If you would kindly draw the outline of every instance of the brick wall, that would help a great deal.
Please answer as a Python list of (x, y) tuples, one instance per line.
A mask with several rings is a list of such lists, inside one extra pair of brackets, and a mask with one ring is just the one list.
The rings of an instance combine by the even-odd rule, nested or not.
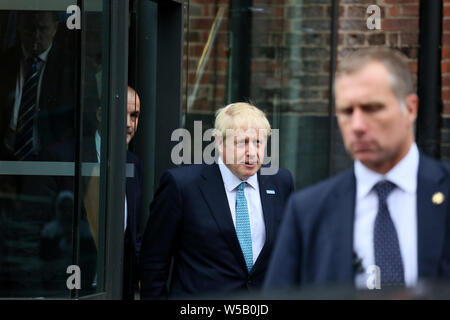
[[(410, 59), (410, 66), (412, 71), (416, 74), (417, 70), (419, 37), (419, 0), (340, 0), (340, 7), (339, 36), (340, 39), (338, 48), (339, 56), (345, 54), (349, 51), (364, 47), (377, 46), (385, 46), (398, 49), (407, 55)], [(368, 30), (366, 20), (370, 15), (366, 12), (368, 6), (373, 4), (378, 5), (380, 9), (381, 17), (381, 30)]]
[[(285, 133), (284, 140), (302, 146), (297, 150), (280, 150), (286, 153), (291, 171), (300, 170), (299, 166), (305, 166), (299, 159), (310, 153), (312, 161), (328, 161), (327, 145), (330, 136), (339, 136), (338, 132), (332, 133), (327, 132), (328, 125), (326, 119), (328, 115), (329, 92), (328, 81), (329, 76), (330, 36), (332, 0), (254, 0), (252, 6), (251, 79), (250, 98), (253, 103), (267, 112), (273, 123)], [(211, 120), (216, 109), (226, 104), (229, 60), (229, 0), (210, 1), (202, 0), (190, 0), (189, 5), (189, 24), (187, 54), (185, 58), (186, 94), (190, 95), (196, 86), (195, 97), (188, 112), (192, 120), (201, 116)], [(411, 70), (416, 74), (418, 67), (419, 39), (419, 0), (339, 0), (338, 43), (338, 59), (352, 50), (372, 46), (385, 46), (398, 49), (409, 57)], [(450, 0), (444, 0), (444, 8), (442, 60), (442, 94), (444, 105), (443, 116), (442, 145), (443, 155), (448, 153), (450, 161)], [(223, 8), (223, 15), (215, 40), (210, 43), (210, 49), (201, 77), (196, 88), (197, 67), (219, 7)], [(366, 23), (369, 15), (366, 11), (369, 5), (378, 5), (381, 15), (381, 30), (369, 30)], [(331, 155), (336, 158), (338, 171), (346, 164), (342, 159), (345, 152), (339, 144)], [(184, 107), (189, 103), (186, 95)], [(308, 146), (301, 149), (303, 144)]]
[[(251, 88), (250, 99), (264, 109), (271, 112), (275, 104), (281, 112), (327, 113), (328, 87), (330, 45), (331, 0), (254, 0), (252, 9)], [(228, 29), (229, 1), (223, 0), (214, 1), (192, 0), (189, 4), (189, 31), (186, 36), (189, 42), (186, 48), (186, 58), (187, 94), (191, 95), (195, 89), (195, 100), (190, 105), (192, 112), (211, 112), (226, 103), (229, 34)], [(340, 56), (358, 48), (370, 46), (387, 46), (399, 49), (411, 58), (411, 71), (417, 72), (417, 64), (419, 33), (419, 0), (339, 0), (339, 36), (338, 55)], [(366, 20), (369, 15), (366, 11), (368, 6), (374, 4), (380, 6), (382, 22), (380, 30), (368, 30)], [(203, 73), (197, 72), (205, 46), (211, 48), (204, 57)], [(214, 21), (218, 27), (215, 38), (207, 46), (208, 40)], [(221, 20), (215, 20), (219, 8), (223, 8), (223, 14)], [(442, 92), (450, 99), (450, 88)], [(450, 100), (445, 104), (445, 110), (450, 110)], [(443, 47), (443, 53), (450, 54), (450, 49)], [(450, 83), (450, 74), (442, 79)], [(450, 61), (442, 66), (450, 68)]]
[[(184, 77), (188, 79), (184, 84), (188, 86), (185, 91), (183, 109), (189, 107), (189, 112), (202, 113), (211, 113), (224, 103), (227, 79), (228, 53), (228, 18), (229, 14), (228, 7), (228, 0), (209, 1), (201, 0), (189, 1), (189, 20), (187, 25), (188, 29), (186, 36), (188, 41), (185, 45)], [(217, 15), (219, 7), (223, 10), (221, 15)], [(195, 100), (188, 99), (189, 95), (191, 98), (195, 95)], [(215, 36), (210, 30), (216, 30)], [(217, 28), (212, 28), (214, 23)]]
[(442, 87), (443, 111), (443, 119), (441, 135), (441, 155), (443, 160), (450, 162), (450, 0), (443, 0), (443, 22), (442, 45), (441, 57)]

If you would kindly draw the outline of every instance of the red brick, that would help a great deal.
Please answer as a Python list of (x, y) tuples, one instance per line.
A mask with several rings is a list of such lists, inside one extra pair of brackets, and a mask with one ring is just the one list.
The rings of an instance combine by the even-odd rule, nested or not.
[(416, 33), (402, 33), (400, 34), (401, 44), (402, 46), (409, 45), (418, 45), (419, 41), (419, 34), (418, 32)]
[(392, 3), (401, 4), (405, 4), (409, 3), (408, 4), (412, 3), (413, 4), (418, 2), (418, 0), (385, 0), (386, 3)]
[(446, 90), (442, 90), (442, 100), (450, 102), (450, 89), (444, 89)]
[(444, 73), (450, 73), (450, 62), (446, 61), (447, 62), (442, 62), (441, 65), (441, 72)]
[(417, 73), (418, 69), (418, 67), (417, 62), (410, 62), (409, 64), (409, 68), (412, 73)]
[(442, 59), (450, 59), (450, 46), (443, 46), (442, 49)]
[(445, 88), (450, 88), (450, 73), (445, 73), (447, 74), (442, 74), (442, 87)]
[(366, 17), (366, 13), (367, 7), (355, 6), (348, 6), (347, 9), (346, 13), (346, 17), (355, 18), (364, 18)]
[(450, 45), (450, 33), (444, 33), (442, 37), (442, 44), (445, 45)]
[(390, 47), (395, 47), (399, 46), (399, 38), (400, 38), (398, 34), (396, 33), (392, 33), (388, 34), (388, 36), (389, 41), (388, 42)]
[(191, 19), (189, 25), (190, 29), (193, 30), (209, 30), (211, 27), (213, 23), (213, 18), (197, 18), (195, 19)]
[(388, 11), (389, 13), (389, 17), (397, 17), (399, 14), (399, 7), (397, 6), (393, 6), (391, 7), (390, 7)]
[(450, 114), (450, 102), (444, 102), (443, 105), (443, 114), (447, 114), (446, 115)]
[(418, 30), (419, 26), (419, 20), (417, 19), (408, 19), (410, 18), (402, 19), (394, 19), (390, 18), (392, 19), (383, 19), (381, 24), (382, 26), (382, 30), (387, 31), (401, 31)]
[(192, 43), (189, 47), (189, 55), (199, 57), (201, 57), (203, 50), (204, 46), (197, 44), (199, 45), (192, 45)]
[(369, 34), (367, 38), (369, 46), (370, 45), (382, 45), (386, 44), (386, 34), (384, 33), (372, 33), (374, 34)]
[(409, 17), (419, 17), (419, 5), (405, 5), (401, 7), (402, 16)]
[(450, 31), (450, 19), (444, 19), (442, 22), (442, 27), (444, 32), (446, 31)]

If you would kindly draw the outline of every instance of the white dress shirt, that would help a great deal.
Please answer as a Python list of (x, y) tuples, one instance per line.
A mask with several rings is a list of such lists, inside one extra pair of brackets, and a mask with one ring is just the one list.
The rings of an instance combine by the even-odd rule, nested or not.
[[(97, 155), (98, 163), (100, 163), (101, 142), (101, 138), (98, 132), (98, 130), (96, 130), (95, 137), (95, 142)], [(125, 194), (125, 200), (124, 219), (124, 230), (126, 230), (127, 224), (127, 199)]]
[[(251, 231), (253, 258), (253, 263), (255, 263), (264, 245), (266, 236), (264, 219), (258, 183), (257, 174), (255, 174), (246, 180), (247, 184), (244, 190), (244, 194), (247, 202)], [(218, 164), (224, 184), (234, 226), (236, 227), (236, 205), (237, 187), (243, 182), (231, 172), (231, 170), (224, 164), (222, 159), (219, 156)]]
[[(374, 224), (378, 209), (378, 197), (373, 188), (380, 180), (388, 180), (397, 186), (387, 197), (387, 204), (392, 220), (397, 232), (404, 270), (405, 282), (406, 286), (411, 287), (417, 283), (418, 275), (417, 218), (417, 203), (416, 199), (418, 166), (419, 166), (419, 153), (417, 145), (413, 143), (407, 155), (394, 167), (384, 175), (375, 172), (367, 168), (360, 161), (355, 161), (354, 165), (356, 180), (356, 200), (353, 244), (355, 253), (362, 261), (362, 266), (365, 271), (369, 265), (375, 265), (374, 248)], [(364, 273), (356, 276), (356, 287), (367, 289), (366, 284), (367, 278), (371, 275)]]

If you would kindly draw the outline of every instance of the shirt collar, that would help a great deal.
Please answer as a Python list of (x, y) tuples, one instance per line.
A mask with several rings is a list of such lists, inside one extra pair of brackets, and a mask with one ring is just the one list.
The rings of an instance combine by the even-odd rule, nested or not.
[(410, 148), (407, 154), (400, 162), (384, 175), (378, 173), (366, 167), (359, 161), (355, 161), (354, 166), (357, 188), (357, 198), (360, 199), (366, 196), (373, 188), (375, 184), (382, 180), (388, 180), (395, 184), (399, 188), (409, 193), (415, 193), (417, 189), (417, 177), (419, 161), (419, 152), (416, 143), (413, 143)]
[(225, 188), (228, 192), (230, 192), (237, 188), (242, 182), (246, 182), (247, 184), (255, 189), (257, 189), (258, 185), (257, 173), (248, 178), (247, 180), (243, 181), (241, 180), (233, 174), (231, 170), (226, 166), (220, 156), (219, 157), (218, 162), (219, 168), (221, 173)]
[[(50, 50), (51, 50), (53, 44), (50, 44), (49, 49), (48, 47), (45, 51), (38, 55), (38, 58), (41, 60), (39, 61), (47, 62), (48, 55)], [(30, 55), (22, 45), (22, 48), (24, 55), (26, 61), (27, 57), (28, 59)]]
[(96, 151), (98, 162), (100, 162), (101, 143), (101, 138), (99, 134), (98, 130), (96, 130), (95, 135), (95, 139)]

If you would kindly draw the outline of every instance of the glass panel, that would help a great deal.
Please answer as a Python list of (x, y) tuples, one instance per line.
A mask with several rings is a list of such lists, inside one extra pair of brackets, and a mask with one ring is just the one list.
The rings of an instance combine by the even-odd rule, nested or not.
[(274, 134), (268, 144), (268, 154), (273, 160), (276, 153), (274, 146), (279, 145), (279, 166), (287, 168), (292, 172), (297, 188), (305, 187), (328, 176), (329, 114), (328, 108), (331, 6), (332, 1), (299, 1), (289, 0), (277, 1), (261, 0), (247, 1), (227, 0), (210, 2), (191, 0), (189, 4), (189, 19), (187, 27), (185, 50), (187, 54), (185, 62), (185, 82), (187, 86), (184, 105), (185, 127), (194, 133), (194, 121), (202, 121), (202, 131), (213, 127), (214, 112), (220, 107), (233, 102), (249, 101), (266, 112), (273, 129), (279, 129), (278, 139)]
[[(77, 151), (81, 152), (83, 161), (89, 149), (94, 149), (93, 166), (83, 166), (85, 176), (98, 175), (98, 160), (93, 146), (86, 143), (80, 146), (79, 135), (93, 137), (97, 125), (96, 112), (99, 105), (100, 91), (97, 87), (98, 66), (102, 61), (101, 56), (103, 35), (100, 31), (96, 40), (81, 38), (76, 19), (80, 19), (80, 12), (67, 13), (67, 7), (72, 4), (61, 1), (13, 1), (4, 3), (0, 9), (0, 48), (2, 77), (0, 84), (0, 297), (71, 297), (74, 293), (70, 289), (82, 288), (75, 296), (94, 292), (103, 288), (94, 282), (97, 275), (103, 272), (103, 266), (96, 271), (97, 252), (93, 236), (93, 230), (87, 218), (84, 202), (78, 195), (78, 184), (83, 189), (88, 183), (84, 177), (76, 175)], [(97, 11), (95, 19), (86, 14), (87, 30), (102, 31), (102, 13)], [(101, 8), (102, 0), (85, 2), (97, 2), (97, 8)], [(83, 115), (80, 114), (79, 106), (83, 104)], [(69, 267), (75, 265), (81, 268), (81, 274), (77, 268)], [(79, 207), (80, 216), (74, 212)], [(80, 52), (86, 52), (86, 57), (81, 56)], [(94, 166), (94, 173), (89, 169)]]
[(107, 160), (106, 149), (106, 144), (101, 144), (102, 140), (106, 141), (107, 123), (101, 119), (108, 119), (108, 103), (103, 92), (107, 93), (108, 78), (105, 74), (108, 69), (108, 42), (105, 34), (108, 24), (103, 13), (103, 0), (98, 0), (85, 1), (84, 19), (85, 23), (82, 38), (82, 64), (84, 71), (82, 88), (84, 97), (83, 108), (82, 148), (81, 152), (82, 166), (80, 184), (81, 189), (80, 193), (81, 197), (80, 202), (81, 213), (78, 233), (79, 245), (79, 264), (84, 278), (85, 286), (91, 290), (81, 290), (78, 294), (83, 295), (95, 292), (100, 292), (104, 290), (105, 227), (106, 219), (105, 215), (104, 198), (105, 189), (100, 186), (105, 186), (105, 164)]

